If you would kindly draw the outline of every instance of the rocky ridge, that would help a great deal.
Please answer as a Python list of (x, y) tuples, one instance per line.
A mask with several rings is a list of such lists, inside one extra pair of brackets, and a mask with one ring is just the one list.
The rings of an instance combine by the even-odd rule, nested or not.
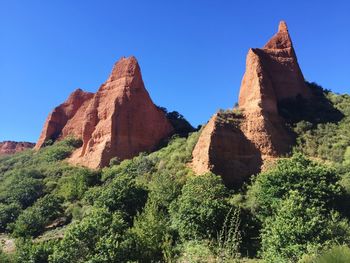
[(238, 123), (235, 128), (231, 124), (223, 126), (218, 120), (218, 114), (214, 115), (203, 130), (197, 144), (194, 149), (192, 167), (197, 174), (211, 171), (222, 176), (226, 184), (230, 186), (238, 186), (250, 175), (260, 171), (264, 161), (286, 154), (290, 149), (293, 143), (293, 136), (285, 126), (285, 122), (278, 112), (278, 103), (286, 99), (295, 99), (299, 97), (307, 99), (311, 98), (311, 92), (305, 83), (303, 75), (300, 69), (286, 23), (281, 21), (277, 32), (267, 43), (263, 48), (254, 48), (249, 50), (246, 61), (246, 71), (243, 77), (240, 90), (238, 107), (241, 114), (240, 118), (233, 117)]
[(35, 145), (34, 143), (26, 142), (5, 141), (4, 141), (2, 142), (0, 142), (0, 156), (8, 155), (17, 153), (28, 149), (32, 149)]
[(73, 92), (65, 102), (54, 109), (49, 115), (46, 121), (40, 137), (35, 147), (37, 149), (41, 148), (47, 140), (58, 140), (70, 136), (82, 139), (82, 146), (73, 153), (69, 160), (72, 163), (94, 168), (106, 166), (112, 158), (116, 157), (120, 160), (131, 158), (141, 152), (153, 150), (160, 141), (172, 133), (173, 128), (162, 111), (155, 106), (144, 86), (139, 65), (135, 57), (120, 59), (115, 65), (108, 79), (95, 94), (83, 91), (79, 89)]

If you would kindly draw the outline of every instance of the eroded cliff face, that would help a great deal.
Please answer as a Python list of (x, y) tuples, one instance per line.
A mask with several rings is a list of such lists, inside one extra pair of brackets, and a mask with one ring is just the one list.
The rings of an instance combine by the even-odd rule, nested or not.
[(0, 156), (3, 156), (17, 153), (28, 149), (32, 149), (33, 148), (35, 144), (34, 143), (26, 142), (5, 141), (4, 141), (2, 142), (0, 142)]
[(45, 123), (41, 134), (35, 146), (35, 150), (41, 148), (47, 140), (54, 140), (64, 138), (70, 135), (78, 138), (82, 138), (82, 128), (86, 112), (86, 109), (94, 95), (93, 93), (86, 92), (80, 89), (78, 89), (71, 93), (65, 102), (54, 109), (49, 115)]
[[(306, 85), (298, 63), (286, 23), (282, 21), (279, 25), (278, 31), (262, 49), (256, 48), (249, 50), (246, 61), (246, 71), (243, 77), (239, 97), (239, 108), (243, 116), (235, 130), (228, 126), (223, 126), (215, 121), (217, 114), (212, 118), (204, 129), (193, 152), (193, 169), (198, 175), (208, 171), (212, 171), (222, 176), (226, 184), (239, 184), (252, 174), (259, 172), (264, 161), (278, 157), (288, 152), (293, 144), (293, 136), (285, 126), (285, 122), (278, 112), (278, 101), (300, 97), (307, 99), (311, 97), (311, 92)], [(241, 162), (244, 158), (251, 159), (243, 169), (236, 168), (240, 165), (228, 165), (232, 163)], [(227, 168), (218, 169), (214, 167), (225, 167), (225, 163)], [(208, 149), (203, 152), (199, 149)]]
[(144, 86), (139, 65), (134, 57), (120, 59), (115, 65), (108, 79), (95, 94), (78, 90), (72, 93), (66, 102), (55, 108), (48, 118), (38, 142), (36, 148), (40, 148), (47, 139), (61, 139), (71, 135), (82, 139), (83, 145), (73, 153), (69, 160), (72, 164), (78, 164), (92, 168), (102, 167), (108, 165), (111, 158), (117, 157), (121, 160), (131, 158), (141, 152), (153, 150), (160, 141), (172, 133), (173, 128), (162, 111), (155, 106)]
[(197, 174), (203, 174), (210, 171), (222, 176), (224, 182), (226, 186), (231, 187), (239, 186), (251, 175), (258, 172), (262, 163), (260, 151), (256, 147), (246, 136), (241, 130), (241, 126), (244, 121), (243, 116), (238, 115), (233, 112), (218, 112), (210, 119), (208, 123), (203, 129), (193, 152), (193, 159), (192, 166)]

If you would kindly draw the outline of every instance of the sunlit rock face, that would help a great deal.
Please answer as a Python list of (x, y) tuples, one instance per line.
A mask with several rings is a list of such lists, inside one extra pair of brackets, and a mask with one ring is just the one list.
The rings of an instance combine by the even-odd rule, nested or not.
[(35, 144), (34, 143), (26, 142), (5, 141), (4, 141), (2, 142), (0, 142), (0, 156), (10, 155), (11, 154), (17, 153), (25, 150), (33, 148)]
[[(263, 48), (254, 48), (249, 50), (246, 61), (246, 70), (241, 83), (238, 107), (243, 114), (238, 127), (233, 130), (227, 127), (221, 132), (221, 136), (212, 136), (218, 129), (214, 116), (203, 130), (198, 142), (193, 152), (193, 169), (198, 175), (208, 171), (212, 171), (222, 176), (226, 185), (239, 184), (252, 174), (259, 172), (264, 161), (287, 153), (293, 143), (293, 137), (285, 126), (285, 122), (278, 112), (277, 103), (283, 100), (301, 97), (307, 99), (311, 97), (311, 92), (305, 83), (303, 75), (299, 66), (286, 23), (282, 21), (279, 25), (278, 31), (267, 43)], [(219, 170), (215, 168), (230, 163), (238, 163), (240, 164)], [(240, 168), (244, 158), (250, 166), (246, 168)], [(216, 157), (212, 158), (214, 152)]]
[(47, 118), (41, 135), (36, 145), (36, 149), (42, 147), (45, 141), (51, 139), (55, 140), (71, 136), (82, 139), (83, 145), (73, 153), (69, 160), (72, 164), (78, 164), (92, 168), (102, 167), (108, 165), (111, 158), (116, 157), (121, 160), (131, 158), (141, 152), (153, 150), (159, 143), (163, 139), (172, 133), (173, 128), (162, 111), (155, 106), (144, 86), (139, 65), (134, 57), (122, 58), (115, 64), (111, 74), (107, 80), (96, 93), (90, 93), (79, 90), (74, 91), (64, 103), (54, 109)]

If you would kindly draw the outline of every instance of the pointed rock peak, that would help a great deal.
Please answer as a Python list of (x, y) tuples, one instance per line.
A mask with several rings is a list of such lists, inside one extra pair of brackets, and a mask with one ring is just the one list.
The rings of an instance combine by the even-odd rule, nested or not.
[(79, 88), (75, 90), (69, 95), (69, 98), (73, 98), (83, 96), (87, 94), (91, 94), (93, 93), (83, 91), (83, 90)]
[(68, 98), (65, 102), (67, 104), (79, 104), (79, 107), (81, 103), (87, 99), (91, 98), (93, 95), (94, 94), (90, 92), (86, 92), (79, 88), (78, 88), (70, 94)]
[(140, 68), (136, 58), (133, 56), (129, 56), (131, 57), (123, 57), (116, 62), (114, 66), (111, 74), (107, 82), (113, 81), (124, 77), (132, 77), (140, 74)]
[(283, 21), (280, 21), (278, 29), (278, 32), (288, 32), (288, 28), (286, 22), (282, 20)]
[(278, 29), (278, 31), (267, 43), (263, 48), (264, 49), (278, 49), (291, 48), (292, 46), (292, 42), (289, 34), (287, 25), (285, 21), (280, 21)]

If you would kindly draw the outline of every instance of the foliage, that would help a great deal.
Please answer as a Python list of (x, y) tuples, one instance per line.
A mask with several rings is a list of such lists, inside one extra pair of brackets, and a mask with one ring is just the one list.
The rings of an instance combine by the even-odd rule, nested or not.
[(61, 215), (63, 211), (62, 206), (62, 199), (56, 196), (50, 195), (46, 195), (38, 200), (33, 206), (26, 209), (18, 218), (12, 227), (14, 236), (21, 237), (36, 236), (42, 233), (45, 227), (49, 223), (56, 218)]
[(217, 252), (218, 256), (223, 262), (228, 259), (235, 259), (240, 258), (241, 232), (240, 234), (240, 209), (238, 208), (234, 211), (230, 210), (226, 217), (222, 228), (219, 233), (218, 240), (218, 246)]
[(81, 200), (89, 187), (99, 184), (100, 178), (100, 173), (84, 168), (75, 168), (66, 175), (62, 176), (59, 182), (58, 194), (62, 196), (69, 201), (74, 201)]
[(335, 211), (336, 207), (336, 201), (345, 193), (339, 183), (340, 177), (336, 174), (335, 170), (311, 161), (299, 154), (297, 154), (290, 158), (278, 161), (275, 167), (268, 171), (260, 174), (255, 178), (247, 193), (247, 204), (262, 223), (261, 237), (262, 245), (262, 255), (266, 262), (296, 262), (304, 253), (314, 253), (323, 248), (335, 243), (349, 242), (350, 228), (347, 220), (343, 219), (339, 213)]
[(34, 169), (27, 169), (23, 168), (25, 169), (14, 170), (9, 173), (9, 177), (5, 178), (0, 188), (3, 190), (0, 195), (0, 201), (7, 204), (14, 203), (20, 204), (24, 208), (30, 206), (38, 198), (43, 195), (43, 190), (44, 186), (41, 180), (42, 176), (40, 172)]
[(290, 158), (279, 160), (274, 168), (260, 174), (253, 180), (253, 184), (249, 187), (248, 194), (248, 203), (253, 212), (262, 220), (272, 214), (279, 202), (288, 197), (291, 191), (297, 191), (308, 200), (308, 203), (313, 206), (319, 206), (325, 208), (331, 208), (335, 206), (335, 201), (343, 194), (343, 190), (339, 183), (340, 178), (333, 169), (321, 165), (306, 158), (300, 154), (296, 154)]
[(119, 210), (124, 212), (131, 217), (135, 215), (137, 211), (141, 210), (145, 203), (147, 198), (147, 191), (137, 184), (135, 180), (131, 177), (123, 174), (117, 176), (98, 193), (98, 195), (94, 201), (94, 205), (98, 207), (106, 207), (112, 212)]
[(17, 262), (26, 263), (47, 263), (48, 261), (49, 256), (53, 253), (54, 246), (57, 242), (55, 240), (45, 241), (46, 242), (35, 243), (31, 240), (20, 239), (17, 243), (16, 260)]
[(325, 252), (320, 256), (311, 262), (309, 263), (346, 263), (350, 262), (350, 250), (348, 246), (344, 245), (340, 246), (338, 245)]
[(215, 237), (220, 229), (229, 210), (229, 205), (226, 199), (229, 193), (223, 184), (222, 179), (218, 176), (209, 173), (205, 175), (189, 178), (182, 189), (182, 193), (176, 201), (171, 204), (170, 210), (173, 225), (178, 231), (181, 238), (185, 240), (194, 239), (199, 239)]
[(164, 112), (167, 118), (170, 122), (174, 128), (174, 133), (182, 137), (187, 137), (189, 133), (194, 132), (195, 130), (189, 122), (185, 119), (183, 115), (176, 111), (168, 112), (168, 110), (164, 107), (159, 107), (157, 108)]
[(15, 221), (21, 211), (21, 206), (15, 203), (10, 203), (12, 204), (0, 204), (0, 231), (3, 232), (5, 231), (8, 224)]
[(274, 215), (265, 220), (262, 232), (262, 255), (266, 262), (295, 262), (299, 259), (306, 253), (313, 253), (323, 247), (332, 244), (342, 243), (350, 241), (350, 227), (347, 221), (340, 218), (338, 213), (325, 211), (321, 207), (315, 206), (310, 206), (306, 198), (296, 191), (291, 191), (288, 198), (282, 201), (278, 206)]
[(133, 227), (130, 229), (130, 233), (133, 235), (135, 242), (137, 246), (136, 251), (134, 252), (137, 256), (137, 260), (149, 262), (154, 261), (160, 261), (166, 256), (166, 252), (173, 253), (170, 251), (164, 251), (168, 248), (166, 246), (170, 244), (171, 245), (172, 236), (172, 232), (169, 225), (169, 221), (167, 217), (164, 212), (159, 209), (156, 204), (151, 201), (147, 203), (142, 213), (137, 215), (135, 219)]
[(340, 95), (332, 93), (326, 90), (314, 83), (307, 83), (313, 92), (313, 99), (307, 100), (300, 98), (293, 100), (286, 100), (279, 103), (279, 112), (288, 122), (296, 134), (297, 150), (309, 156), (317, 157), (336, 162), (343, 162), (346, 149), (350, 146), (350, 131), (348, 128), (350, 124), (350, 97), (348, 94)]
[(119, 242), (122, 240), (122, 235), (127, 227), (123, 214), (118, 212), (114, 213), (110, 213), (107, 208), (94, 208), (79, 222), (77, 221), (70, 226), (61, 242), (55, 248), (53, 253), (50, 257), (50, 262), (55, 263), (86, 262), (122, 262), (117, 260), (118, 255), (122, 255), (119, 259), (120, 261), (123, 257), (123, 244)]

